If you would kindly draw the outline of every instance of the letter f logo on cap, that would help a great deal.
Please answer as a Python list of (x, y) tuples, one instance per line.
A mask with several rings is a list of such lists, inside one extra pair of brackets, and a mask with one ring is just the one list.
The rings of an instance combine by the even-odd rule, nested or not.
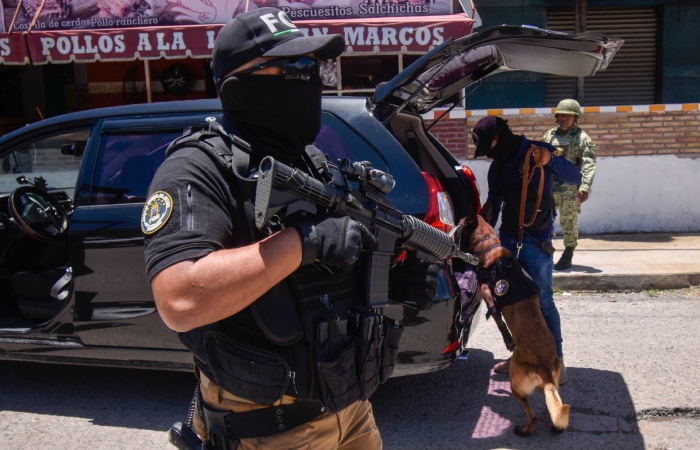
[[(271, 33), (273, 33), (276, 37), (276, 35), (288, 32), (300, 32), (296, 27), (289, 19), (283, 11), (279, 11), (278, 16), (278, 21), (274, 16), (274, 14), (270, 13), (265, 14), (259, 17), (267, 26)], [(278, 32), (278, 28), (274, 25), (280, 22), (290, 28), (279, 33)]]

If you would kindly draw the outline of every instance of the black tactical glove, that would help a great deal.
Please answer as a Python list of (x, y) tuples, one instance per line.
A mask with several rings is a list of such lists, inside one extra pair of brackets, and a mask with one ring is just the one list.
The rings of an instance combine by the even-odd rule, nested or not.
[(376, 239), (365, 226), (347, 216), (328, 216), (321, 218), (317, 218), (313, 221), (296, 223), (294, 226), (302, 238), (303, 252), (301, 265), (311, 264), (317, 261), (326, 266), (346, 272), (350, 270), (357, 261), (362, 251), (372, 251), (376, 245)]
[(425, 261), (415, 257), (408, 257), (393, 266), (390, 271), (390, 291), (389, 295), (392, 300), (415, 305), (422, 310), (428, 310), (432, 305), (432, 301), (435, 295), (438, 282), (438, 273), (440, 269), (438, 264)]

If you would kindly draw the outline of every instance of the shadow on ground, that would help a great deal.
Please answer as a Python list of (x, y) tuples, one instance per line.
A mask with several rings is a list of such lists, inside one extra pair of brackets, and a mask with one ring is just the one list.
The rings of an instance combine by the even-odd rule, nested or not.
[(677, 233), (632, 233), (628, 234), (622, 233), (605, 235), (607, 234), (597, 235), (581, 235), (582, 238), (591, 237), (595, 238), (596, 240), (600, 240), (614, 242), (654, 242), (658, 243), (671, 242), (677, 237), (682, 236), (700, 236), (698, 233), (682, 233)]
[(166, 431), (177, 421), (185, 422), (196, 382), (195, 376), (191, 373), (93, 367), (86, 367), (6, 361), (1, 361), (0, 366), (0, 406), (2, 410), (51, 415), (85, 418), (97, 425), (160, 431)]
[(492, 353), (480, 350), (472, 350), (467, 361), (458, 361), (446, 370), (430, 374), (391, 379), (371, 398), (386, 450), (423, 448), (440, 449), (568, 449), (611, 448), (629, 450), (644, 450), (644, 442), (639, 430), (632, 401), (625, 382), (619, 373), (589, 369), (568, 368), (571, 381), (561, 388), (561, 398), (572, 407), (569, 430), (560, 434), (550, 432), (551, 421), (542, 395), (535, 393), (529, 400), (539, 418), (538, 427), (530, 437), (522, 438), (513, 433), (514, 425), (525, 425), (527, 417), (521, 405), (512, 397), (507, 376), (492, 373), (491, 368), (495, 362)]
[(582, 273), (589, 274), (598, 273), (602, 273), (602, 269), (597, 269), (593, 267), (574, 264), (569, 269), (563, 270), (555, 270), (554, 273), (555, 275), (559, 273)]
[[(534, 394), (530, 401), (540, 420), (538, 427), (530, 438), (520, 438), (513, 433), (512, 428), (527, 421), (522, 406), (511, 396), (507, 376), (492, 374), (491, 368), (495, 362), (492, 353), (480, 350), (472, 350), (467, 361), (457, 361), (449, 368), (435, 373), (391, 379), (379, 388), (372, 399), (377, 420), (386, 449), (489, 449), (504, 448), (530, 450), (611, 448), (625, 450), (643, 450), (644, 443), (637, 424), (634, 407), (625, 382), (617, 372), (569, 367), (571, 381), (561, 388), (562, 399), (573, 407), (569, 430), (559, 435), (550, 431), (551, 424), (542, 395)], [(165, 431), (175, 422), (185, 420), (195, 381), (194, 375), (187, 373), (56, 365), (3, 361), (0, 365), (0, 407), (5, 411), (84, 418), (97, 425), (159, 431)]]

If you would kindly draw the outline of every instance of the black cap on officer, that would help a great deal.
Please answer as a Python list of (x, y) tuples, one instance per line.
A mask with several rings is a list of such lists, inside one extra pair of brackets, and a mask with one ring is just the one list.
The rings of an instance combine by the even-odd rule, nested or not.
[(276, 8), (266, 7), (239, 14), (221, 29), (215, 41), (212, 57), (211, 68), (216, 79), (221, 79), (243, 65), (258, 57), (290, 57), (301, 56), (313, 53), (316, 59), (331, 59), (337, 57), (343, 52), (345, 44), (343, 37), (339, 35), (304, 36), (284, 12)]
[(472, 141), (476, 148), (474, 154), (474, 158), (487, 155), (491, 149), (491, 145), (494, 138), (502, 132), (504, 128), (508, 128), (507, 121), (497, 116), (487, 116), (478, 121), (473, 130), (472, 137)]

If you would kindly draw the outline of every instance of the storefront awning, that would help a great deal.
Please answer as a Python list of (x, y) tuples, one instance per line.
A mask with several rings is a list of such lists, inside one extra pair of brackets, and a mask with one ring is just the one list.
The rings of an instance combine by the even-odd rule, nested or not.
[(23, 35), (18, 33), (10, 34), (0, 33), (0, 64), (11, 65), (22, 65), (30, 63), (29, 56)]
[[(32, 31), (25, 35), (20, 33), (0, 34), (0, 64), (35, 64), (81, 62), (146, 60), (157, 59), (210, 58), (215, 38), (222, 24), (206, 25), (172, 26), (48, 31)], [(347, 44), (346, 52), (352, 54), (398, 52), (404, 51), (424, 52), (450, 38), (456, 38), (473, 33), (473, 20), (464, 14), (440, 15), (421, 18), (409, 17), (310, 21), (295, 21), (300, 30), (307, 35), (330, 34), (338, 33), (344, 36)]]

